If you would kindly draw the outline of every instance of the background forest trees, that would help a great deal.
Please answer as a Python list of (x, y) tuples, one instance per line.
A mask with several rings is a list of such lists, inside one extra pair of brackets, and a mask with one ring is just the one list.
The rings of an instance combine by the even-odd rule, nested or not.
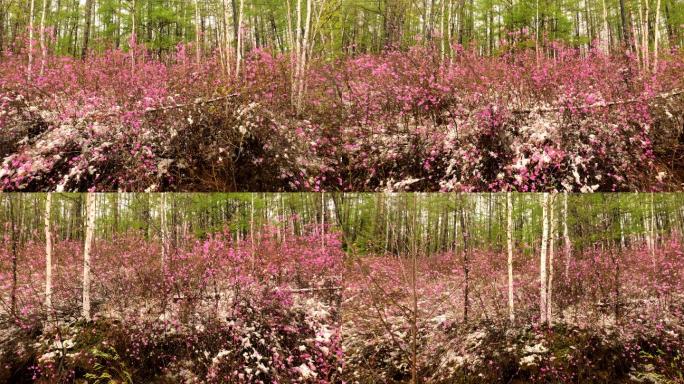
[(221, 0), (34, 0), (30, 1), (2, 0), (0, 4), (0, 51), (19, 52), (26, 51), (34, 38), (28, 39), (27, 32), (35, 31), (50, 52), (84, 57), (90, 49), (98, 51), (115, 48), (128, 48), (135, 44), (143, 44), (161, 58), (181, 42), (198, 44), (197, 53), (201, 56), (217, 53), (228, 68), (236, 69), (230, 62), (238, 64), (245, 53), (265, 47), (276, 52), (294, 52), (303, 65), (313, 53), (330, 58), (344, 53), (375, 52), (418, 44), (433, 46), (447, 56), (453, 55), (453, 43), (471, 47), (484, 55), (497, 54), (503, 43), (537, 48), (550, 55), (555, 51), (550, 41), (562, 41), (585, 51), (597, 40), (602, 50), (620, 51), (625, 47), (642, 56), (653, 50), (681, 47), (683, 37), (684, 9), (680, 0), (565, 0), (561, 1), (443, 0), (408, 1), (404, 0), (291, 0), (287, 1)]
[[(302, 329), (301, 337), (310, 337), (325, 359), (326, 375), (336, 376), (344, 342), (345, 374), (365, 381), (391, 377), (397, 382), (420, 382), (421, 378), (448, 383), (459, 377), (481, 377), (483, 383), (516, 377), (539, 382), (577, 380), (590, 382), (597, 374), (614, 380), (653, 372), (669, 379), (681, 374), (682, 316), (682, 236), (684, 232), (684, 194), (626, 194), (389, 194), (322, 193), (318, 194), (0, 194), (0, 287), (0, 318), (19, 339), (36, 346), (34, 334), (41, 334), (39, 353), (54, 353), (52, 324), (68, 332), (93, 329), (120, 318), (128, 325), (113, 332), (121, 349), (141, 337), (175, 334), (164, 331), (173, 327), (185, 337), (197, 338), (212, 356), (220, 354), (221, 318), (240, 319), (276, 302), (279, 322), (296, 316), (323, 317), (332, 324)], [(151, 341), (146, 352), (183, 356), (191, 361), (195, 375), (207, 375), (206, 364), (182, 348)], [(295, 363), (281, 374), (306, 376), (306, 356), (296, 338), (287, 340), (285, 352), (293, 354)], [(125, 360), (129, 367), (139, 365), (138, 377), (158, 377), (163, 371), (155, 360)], [(30, 353), (3, 366), (11, 367), (36, 357), (47, 374), (62, 374), (50, 370), (52, 360)], [(241, 367), (254, 367), (255, 362), (248, 360), (232, 360)], [(247, 301), (247, 312), (236, 314), (229, 309), (243, 305)], [(487, 365), (469, 360), (482, 355), (491, 360)], [(66, 354), (67, 367), (81, 367)], [(281, 341), (281, 332), (275, 331), (269, 337)], [(343, 322), (341, 338), (332, 336)], [(328, 354), (329, 347), (339, 348), (339, 355)], [(125, 330), (140, 329), (142, 336)], [(270, 356), (279, 364), (281, 354)]]

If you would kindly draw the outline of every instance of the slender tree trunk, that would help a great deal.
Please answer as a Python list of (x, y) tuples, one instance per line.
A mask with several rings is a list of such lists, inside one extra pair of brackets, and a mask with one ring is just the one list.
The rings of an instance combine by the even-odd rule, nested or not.
[(136, 11), (137, 9), (136, 4), (136, 0), (132, 0), (131, 19), (131, 35), (129, 45), (131, 60), (131, 72), (133, 73), (135, 69), (135, 48), (137, 36), (136, 35)]
[(201, 29), (200, 5), (199, 0), (195, 0), (195, 42), (196, 64), (199, 66), (201, 62), (202, 49), (201, 44), (201, 40), (202, 36)]
[(50, 321), (52, 312), (52, 240), (51, 217), (52, 193), (47, 193), (45, 205), (44, 225), (45, 229), (46, 249), (46, 259), (45, 292), (45, 304), (47, 316), (47, 320)]
[(166, 266), (168, 258), (168, 237), (167, 212), (167, 193), (161, 193), (160, 200), (160, 224), (161, 246), (161, 265), (162, 279), (165, 275)]
[(547, 308), (547, 321), (550, 325), (553, 320), (553, 295), (554, 265), (555, 242), (556, 230), (556, 221), (554, 215), (554, 211), (555, 193), (550, 196), (549, 207), (549, 218), (550, 224), (549, 243), (548, 252), (549, 250), (548, 263), (548, 284), (547, 293), (548, 297)]
[(40, 74), (41, 78), (44, 74), (46, 64), (47, 56), (47, 47), (45, 35), (45, 26), (46, 20), (47, 6), (48, 0), (43, 0), (43, 4), (41, 17), (40, 34), (41, 56), (41, 61)]
[(325, 214), (326, 210), (325, 197), (325, 192), (322, 192), (321, 195), (321, 245), (322, 249), (325, 249)]
[(311, 26), (312, 0), (307, 0), (307, 10), (302, 41), (298, 69), (297, 100), (296, 107), (297, 112), (301, 111), (303, 101), (305, 85), (305, 78), (304, 78), (307, 65), (307, 54), (309, 47), (309, 38)]
[(566, 192), (564, 193), (563, 216), (563, 238), (565, 258), (565, 271), (564, 276), (566, 283), (568, 283), (569, 275), (569, 269), (571, 257), (572, 247), (569, 235), (568, 224), (567, 222), (568, 218), (568, 193)]
[[(412, 255), (411, 282), (412, 288), (412, 325), (412, 361), (411, 368), (412, 384), (418, 384), (418, 345), (417, 341), (418, 325), (417, 327), (418, 319), (418, 306), (417, 283), (417, 253), (415, 247), (412, 248), (415, 248), (411, 251)], [(415, 224), (414, 229), (415, 231)]]
[(464, 283), (464, 323), (468, 324), (469, 316), (469, 250), (468, 246), (469, 236), (468, 230), (466, 224), (466, 218), (464, 210), (465, 199), (461, 199), (461, 205), (459, 209), (460, 217), (460, 221), (461, 231), (463, 243), (463, 261)]
[(507, 238), (508, 260), (507, 264), (508, 268), (508, 299), (509, 319), (512, 324), (515, 320), (514, 301), (514, 292), (513, 269), (513, 240), (512, 233), (513, 229), (512, 210), (512, 200), (511, 193), (507, 192), (506, 196), (507, 200)]
[(239, 76), (240, 71), (241, 67), (243, 46), (243, 33), (242, 29), (244, 8), (244, 0), (240, 0), (239, 14), (238, 18), (237, 33), (236, 61), (236, 68), (235, 77)]
[(96, 195), (89, 192), (86, 196), (87, 214), (86, 231), (84, 249), (83, 282), (82, 293), (82, 315), (87, 321), (91, 321), (91, 298), (90, 294), (91, 262), (92, 245), (94, 236), (95, 225), (96, 205), (95, 203)]
[(85, 60), (87, 56), (89, 47), (90, 31), (91, 27), (92, 15), (92, 0), (86, 0), (85, 7), (85, 16), (84, 37), (83, 44), (81, 54), (81, 60)]
[(34, 22), (35, 0), (31, 0), (30, 6), (29, 21), (29, 38), (28, 61), (28, 79), (29, 83), (32, 79), (33, 63), (34, 34)]
[(15, 199), (20, 197), (20, 195), (9, 195), (10, 224), (11, 228), (11, 241), (12, 263), (12, 283), (10, 297), (10, 313), (14, 318), (16, 315), (16, 310), (17, 302), (16, 295), (18, 279), (18, 246), (17, 219), (17, 215), (15, 207)]
[(653, 68), (653, 73), (657, 73), (658, 68), (659, 52), (660, 28), (660, 20), (661, 0), (657, 0), (656, 4), (656, 8), (654, 30), (654, 45)]
[(608, 55), (610, 52), (609, 34), (608, 14), (606, 6), (605, 0), (601, 0), (602, 2), (602, 19), (601, 42), (601, 49), (604, 54)]
[(255, 249), (254, 228), (254, 213), (255, 209), (254, 202), (255, 201), (254, 196), (255, 198), (254, 193), (251, 193), (250, 216), (250, 231), (251, 251), (252, 269), (254, 272), (255, 262)]
[(225, 40), (224, 45), (225, 43), (226, 66), (226, 73), (228, 74), (232, 73), (232, 66), (231, 62), (232, 58), (232, 47), (231, 38), (228, 32), (229, 18), (229, 8), (226, 4), (226, 0), (222, 0), (223, 10), (223, 21), (225, 26), (224, 29), (225, 29), (224, 34)]
[(540, 322), (543, 324), (547, 323), (547, 266), (547, 256), (548, 234), (549, 230), (548, 225), (548, 193), (543, 193), (542, 198), (542, 236), (541, 243), (540, 266)]
[(0, 0), (0, 60), (2, 57), (3, 52), (4, 54), (4, 46), (5, 24), (5, 0)]

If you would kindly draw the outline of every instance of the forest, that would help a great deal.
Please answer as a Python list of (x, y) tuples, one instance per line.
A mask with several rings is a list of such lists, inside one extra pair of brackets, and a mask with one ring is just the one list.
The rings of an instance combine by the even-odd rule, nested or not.
[(558, 383), (682, 383), (684, 371), (684, 247), (684, 195), (675, 193), (583, 194), (557, 193), (482, 193), (478, 194), (380, 193), (228, 193), (224, 194), (138, 193), (97, 193), (0, 194), (0, 381), (18, 383), (172, 383)]
[(10, 191), (102, 192), (125, 191), (175, 192), (372, 191), (554, 192), (679, 191), (684, 183), (684, 59), (682, 51), (684, 16), (683, 0), (421, 0), (191, 0), (0, 0), (0, 190)]

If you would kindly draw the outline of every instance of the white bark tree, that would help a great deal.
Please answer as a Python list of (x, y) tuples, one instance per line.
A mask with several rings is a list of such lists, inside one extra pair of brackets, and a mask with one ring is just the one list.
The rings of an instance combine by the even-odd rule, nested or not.
[(547, 305), (547, 250), (549, 230), (548, 223), (548, 202), (549, 198), (548, 193), (542, 193), (542, 234), (540, 260), (540, 323), (547, 323), (548, 318)]
[(601, 41), (600, 42), (600, 47), (602, 52), (607, 55), (610, 53), (609, 31), (608, 16), (605, 0), (602, 0), (602, 24), (600, 36)]
[(546, 321), (550, 324), (553, 320), (553, 314), (552, 310), (553, 304), (553, 295), (554, 265), (555, 242), (556, 230), (556, 221), (554, 215), (554, 211), (555, 193), (550, 196), (548, 204), (549, 222), (549, 231), (548, 262), (548, 274), (547, 293), (548, 297), (547, 304), (547, 314)]
[(168, 256), (168, 230), (166, 213), (167, 209), (167, 193), (161, 193), (160, 200), (160, 221), (161, 247), (161, 268), (162, 274), (164, 277)]
[(513, 242), (512, 233), (513, 229), (512, 210), (512, 199), (511, 194), (509, 191), (507, 194), (507, 241), (508, 259), (507, 263), (508, 271), (508, 299), (509, 319), (511, 322), (515, 322), (514, 299), (514, 292), (513, 269)]
[(96, 195), (89, 192), (86, 196), (86, 208), (87, 212), (85, 241), (84, 248), (84, 257), (82, 289), (82, 316), (88, 321), (92, 320), (91, 319), (90, 277), (92, 245), (94, 236), (96, 208)]
[(568, 222), (567, 224), (568, 216), (568, 193), (566, 192), (564, 193), (563, 212), (563, 238), (565, 258), (565, 277), (567, 283), (569, 276), (569, 269), (571, 257), (572, 247), (569, 235)]
[(46, 244), (46, 260), (45, 283), (45, 304), (48, 322), (51, 320), (52, 308), (52, 240), (51, 217), (52, 194), (48, 193), (46, 198), (45, 207), (44, 225)]
[(654, 48), (653, 69), (653, 73), (657, 72), (658, 66), (658, 57), (660, 33), (660, 18), (661, 0), (657, 0), (656, 4), (656, 8), (654, 28)]
[(200, 5), (199, 0), (195, 0), (195, 36), (196, 64), (199, 66), (201, 62), (201, 49), (202, 51), (201, 42), (201, 26)]
[(45, 35), (45, 28), (47, 8), (47, 0), (43, 0), (43, 4), (41, 17), (40, 32), (41, 57), (40, 76), (43, 76), (45, 70), (47, 58), (47, 47)]
[(236, 47), (236, 64), (235, 77), (239, 76), (242, 61), (243, 41), (243, 34), (242, 27), (243, 23), (244, 5), (244, 0), (240, 0), (239, 12), (237, 30), (238, 28)]

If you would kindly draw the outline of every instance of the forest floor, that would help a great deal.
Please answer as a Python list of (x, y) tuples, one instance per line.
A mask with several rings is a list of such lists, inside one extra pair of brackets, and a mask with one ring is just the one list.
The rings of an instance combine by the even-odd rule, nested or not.
[[(486, 258), (476, 254), (470, 271), (468, 321), (464, 319), (464, 277), (460, 260), (447, 255), (418, 258), (414, 296), (412, 280), (412, 262), (391, 257), (364, 259), (351, 267), (347, 293), (343, 305), (342, 341), (345, 352), (345, 380), (349, 383), (410, 383), (415, 361), (418, 381), (426, 383), (683, 383), (684, 379), (684, 298), (681, 289), (657, 293), (627, 271), (621, 278), (619, 303), (616, 308), (609, 275), (598, 280), (588, 271), (569, 271), (573, 279), (558, 284), (553, 295), (554, 320), (550, 326), (540, 325), (538, 310), (539, 290), (534, 263), (516, 263), (516, 271), (515, 294), (516, 316), (514, 323), (508, 320), (505, 254), (498, 254), (501, 263), (492, 267), (493, 253)], [(666, 279), (681, 287), (684, 282), (681, 275), (675, 272)], [(676, 263), (681, 266), (681, 254), (671, 249), (663, 252), (679, 258)], [(418, 312), (414, 312), (414, 297)]]
[(3, 58), (0, 79), (0, 190), (111, 191), (115, 190), (156, 191), (308, 191), (331, 190), (364, 191), (532, 191), (565, 190), (577, 192), (652, 190), (681, 190), (684, 179), (684, 60), (680, 53), (663, 56), (655, 73), (642, 72), (634, 60), (596, 54), (580, 57), (574, 49), (559, 48), (558, 57), (538, 60), (525, 51), (486, 58), (467, 52), (445, 64), (431, 51), (416, 47), (406, 52), (393, 52), (312, 63), (307, 79), (307, 98), (299, 111), (292, 106), (288, 58), (259, 51), (246, 58), (244, 77), (225, 77), (218, 64), (210, 61), (198, 66), (181, 53), (164, 62), (148, 60), (131, 69), (129, 55), (115, 51), (83, 61), (66, 58), (51, 58), (47, 74), (27, 85), (20, 57)]

